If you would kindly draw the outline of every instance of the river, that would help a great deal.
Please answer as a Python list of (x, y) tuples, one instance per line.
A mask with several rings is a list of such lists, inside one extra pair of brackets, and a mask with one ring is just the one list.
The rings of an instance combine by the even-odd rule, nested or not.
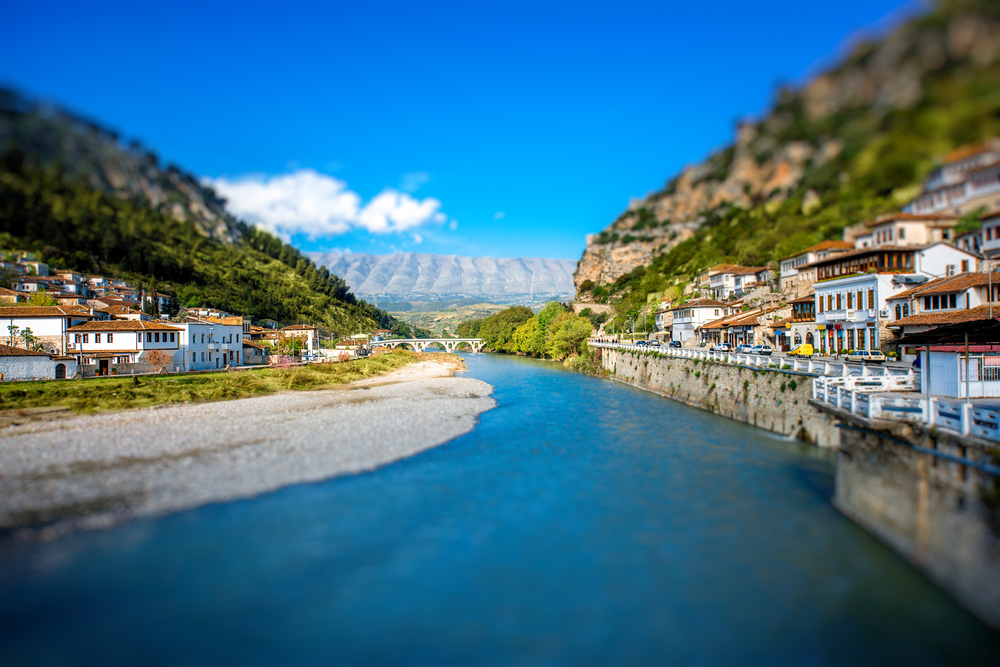
[(831, 506), (835, 460), (832, 455), (617, 383), (576, 374), (550, 362), (483, 354), (466, 356), (469, 375), (494, 384), (497, 404), (467, 436), (373, 472), (287, 488), (250, 500), (218, 504), (104, 531), (73, 535), (54, 542), (0, 547), (0, 664), (380, 664), (803, 664), (991, 664), (1000, 647), (999, 637)]

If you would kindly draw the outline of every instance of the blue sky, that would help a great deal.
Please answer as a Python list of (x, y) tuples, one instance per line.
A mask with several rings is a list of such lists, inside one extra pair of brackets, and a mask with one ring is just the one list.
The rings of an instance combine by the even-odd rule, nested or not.
[(242, 215), (272, 227), (305, 250), (347, 249), (378, 254), (400, 250), (481, 256), (535, 256), (578, 259), (588, 233), (601, 231), (636, 197), (658, 188), (680, 168), (730, 141), (735, 120), (765, 111), (777, 83), (800, 80), (833, 60), (853, 34), (882, 30), (914, 5), (888, 0), (746, 3), (719, 1), (713, 3), (539, 2), (161, 3), (6, 3), (4, 39), (0, 41), (0, 82), (59, 103), (147, 144), (163, 158), (215, 182)]

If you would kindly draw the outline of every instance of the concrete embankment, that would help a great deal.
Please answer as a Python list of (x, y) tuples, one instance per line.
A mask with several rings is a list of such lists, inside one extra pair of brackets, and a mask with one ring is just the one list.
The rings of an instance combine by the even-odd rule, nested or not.
[(814, 404), (843, 423), (834, 502), (839, 510), (884, 542), (994, 629), (1000, 629), (1000, 499), (997, 494), (998, 448), (985, 441), (899, 422), (867, 419), (825, 404)]
[(762, 369), (703, 361), (662, 356), (654, 352), (625, 351), (612, 349), (600, 349), (601, 365), (615, 379), (716, 414), (784, 435), (795, 436), (824, 448), (838, 448), (840, 434), (836, 419), (810, 405), (812, 375), (797, 372)]
[(250, 497), (289, 485), (369, 470), (444, 443), (473, 429), (480, 413), (495, 406), (490, 385), (479, 380), (451, 377), (452, 369), (445, 364), (425, 362), (339, 389), (295, 392), (223, 402), (173, 406), (87, 416), (4, 428), (0, 433), (0, 532), (30, 539), (37, 536), (46, 539), (75, 528), (103, 528), (127, 520), (191, 508), (205, 503)]

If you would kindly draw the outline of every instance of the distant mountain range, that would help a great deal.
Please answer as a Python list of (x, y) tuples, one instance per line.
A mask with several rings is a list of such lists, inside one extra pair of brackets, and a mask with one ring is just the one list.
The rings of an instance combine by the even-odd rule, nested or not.
[(574, 295), (573, 275), (577, 262), (570, 260), (532, 258), (477, 258), (404, 252), (387, 255), (377, 255), (331, 252), (327, 253), (307, 253), (310, 258), (345, 280), (354, 293), (368, 297), (381, 297), (402, 300), (438, 299), (454, 297), (481, 297), (485, 300), (510, 302), (519, 301), (559, 300)]

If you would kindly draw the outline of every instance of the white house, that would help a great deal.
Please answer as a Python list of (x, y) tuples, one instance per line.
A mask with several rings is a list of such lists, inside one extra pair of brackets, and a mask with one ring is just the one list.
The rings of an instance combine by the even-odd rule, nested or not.
[(881, 216), (865, 224), (869, 232), (855, 240), (855, 248), (879, 247), (922, 246), (952, 239), (951, 231), (959, 222), (958, 216), (942, 215), (921, 215), (906, 213), (898, 213)]
[(77, 362), (74, 358), (18, 348), (0, 344), (0, 381), (23, 381), (49, 379), (62, 379), (75, 376), (77, 371)]
[(924, 185), (924, 192), (904, 208), (904, 212), (921, 214), (932, 213), (948, 210), (957, 213), (976, 209), (981, 206), (995, 207), (1000, 193), (1000, 140), (993, 139), (984, 143), (965, 146), (956, 149), (944, 157), (943, 165), (929, 174)]
[(965, 398), (968, 386), (968, 398), (1000, 398), (1000, 345), (993, 345), (969, 345), (967, 362), (965, 345), (937, 345), (921, 349), (921, 367), (925, 370), (921, 374), (921, 393), (956, 398)]
[(818, 351), (822, 354), (847, 349), (878, 349), (893, 337), (888, 328), (891, 319), (887, 301), (894, 295), (930, 279), (972, 270), (975, 266), (975, 256), (945, 243), (938, 243), (913, 249), (895, 246), (860, 249), (815, 263), (819, 282), (815, 283), (816, 327), (819, 337)]
[(142, 372), (171, 368), (174, 357), (180, 345), (180, 334), (184, 333), (179, 327), (155, 321), (128, 320), (91, 321), (72, 327), (67, 332), (70, 337), (67, 353), (82, 360), (81, 371), (86, 375), (105, 375), (135, 371)]
[(671, 337), (672, 341), (679, 341), (683, 344), (696, 344), (699, 340), (697, 332), (704, 324), (729, 314), (730, 309), (726, 304), (719, 301), (708, 299), (696, 299), (670, 309), (673, 319)]
[(180, 346), (174, 357), (174, 367), (186, 371), (216, 369), (243, 364), (244, 347), (243, 334), (244, 326), (242, 317), (226, 317), (214, 319), (193, 319), (173, 325), (183, 329)]
[(90, 321), (96, 317), (93, 313), (84, 308), (68, 306), (16, 307), (0, 307), (0, 340), (12, 346), (24, 346), (23, 337), (25, 330), (29, 331), (49, 353), (65, 353), (67, 349), (67, 331), (72, 327)]
[(280, 332), (283, 336), (300, 340), (304, 339), (308, 353), (312, 354), (316, 345), (317, 339), (317, 328), (310, 325), (299, 324), (282, 328)]
[(807, 265), (811, 266), (814, 262), (825, 259), (833, 255), (849, 251), (855, 248), (854, 244), (846, 241), (836, 240), (828, 240), (812, 246), (798, 253), (786, 257), (780, 260), (779, 285), (780, 292), (797, 294), (815, 282), (815, 268), (802, 270)]

